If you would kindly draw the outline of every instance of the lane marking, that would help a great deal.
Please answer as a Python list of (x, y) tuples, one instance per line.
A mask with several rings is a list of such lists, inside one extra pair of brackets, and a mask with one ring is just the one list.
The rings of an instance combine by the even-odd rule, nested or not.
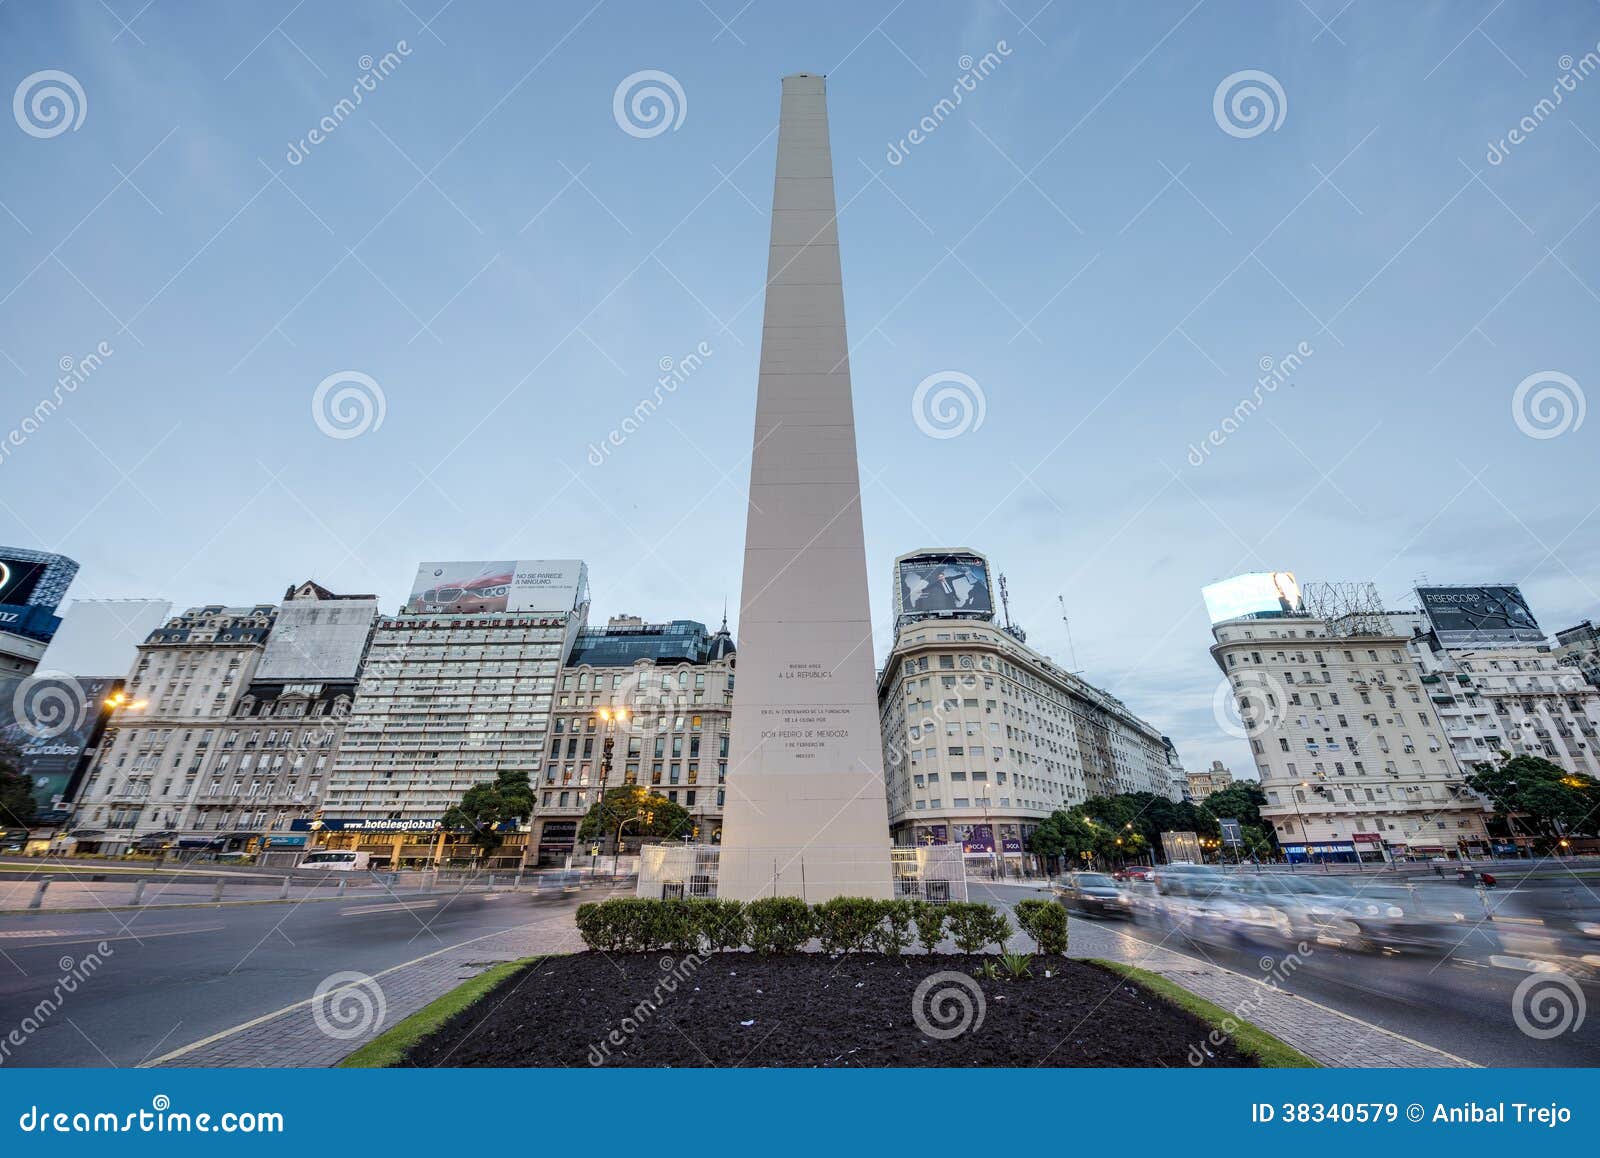
[(32, 944), (13, 946), (16, 950), (44, 947), (132, 940), (139, 941), (164, 937), (213, 932), (225, 929), (225, 925), (208, 925), (169, 930), (143, 931), (138, 935), (118, 933), (93, 934), (82, 931), (74, 931), (63, 934), (74, 939), (64, 940), (47, 940)]
[[(141, 1062), (136, 1068), (153, 1068), (172, 1061), (204, 1047), (215, 1043), (299, 1009), (312, 1005), (318, 999), (313, 996), (210, 1035), (150, 1061)], [(444, 947), (370, 975), (370, 979), (377, 980), (396, 972), (451, 951), (519, 929), (531, 928), (541, 923), (537, 921), (499, 929)]]
[(414, 910), (432, 908), (440, 903), (436, 898), (431, 900), (390, 902), (366, 905), (339, 910), (338, 916), (348, 916), (385, 913), (401, 911), (409, 912)]

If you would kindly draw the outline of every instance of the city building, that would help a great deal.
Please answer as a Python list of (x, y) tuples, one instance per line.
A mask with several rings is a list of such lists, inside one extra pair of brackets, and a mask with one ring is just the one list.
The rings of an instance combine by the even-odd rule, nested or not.
[(1421, 609), (1411, 617), (1412, 651), (1460, 765), (1469, 772), (1478, 765), (1499, 763), (1503, 758), (1528, 755), (1544, 757), (1573, 772), (1600, 777), (1600, 690), (1586, 677), (1583, 661), (1586, 634), (1584, 624), (1557, 635), (1562, 646), (1552, 651), (1516, 585), (1482, 585), (1470, 587), (1417, 588)]
[[(423, 864), (440, 855), (447, 836), (438, 829), (442, 816), (473, 785), (493, 780), (504, 770), (520, 770), (532, 780), (545, 766), (557, 682), (588, 612), (587, 568), (580, 560), (423, 563), (402, 613), (378, 618), (350, 714), (337, 748), (322, 813), (296, 831), (311, 831), (316, 844), (365, 850), (386, 862)], [(527, 831), (508, 832), (493, 861), (521, 864), (529, 851)]]
[(560, 677), (542, 776), (537, 779), (535, 841), (540, 864), (556, 864), (575, 851), (578, 822), (605, 788), (640, 784), (687, 809), (694, 823), (689, 839), (719, 844), (729, 759), (735, 652), (726, 622), (713, 634), (701, 622), (682, 620), (650, 625), (635, 617), (617, 616), (603, 628), (581, 627)]
[(1168, 778), (1168, 798), (1175, 803), (1194, 801), (1189, 785), (1188, 774), (1183, 767), (1175, 746), (1169, 737), (1163, 736), (1162, 739), (1166, 754)]
[(1600, 688), (1600, 628), (1587, 619), (1576, 625), (1556, 632), (1557, 645), (1554, 652), (1559, 664), (1578, 669), (1592, 686)]
[[(190, 819), (197, 797), (228, 794), (231, 784), (215, 785), (212, 769), (265, 648), (278, 610), (272, 603), (234, 607), (211, 605), (189, 609), (153, 631), (136, 650), (136, 658), (100, 743), (98, 755), (77, 796), (70, 835), (78, 852), (114, 855), (136, 849), (154, 851), (178, 846)], [(218, 826), (189, 838), (202, 844), (241, 849), (257, 835), (232, 823), (244, 820), (245, 803), (229, 795), (230, 809), (209, 808), (208, 821)]]
[[(1349, 861), (1487, 852), (1484, 803), (1466, 789), (1462, 770), (1412, 652), (1414, 616), (1384, 612), (1372, 585), (1318, 586), (1309, 610), (1290, 574), (1244, 575), (1206, 589), (1213, 620), (1211, 654), (1231, 688), (1268, 802), (1262, 809), (1290, 860)], [(1272, 576), (1288, 576), (1288, 586)]]
[(27, 677), (37, 669), (48, 645), (61, 622), (54, 613), (78, 569), (78, 563), (63, 555), (20, 548), (0, 547), (0, 681), (13, 681)]
[[(1119, 700), (1055, 664), (994, 622), (992, 606), (971, 592), (989, 589), (987, 562), (975, 552), (916, 552), (895, 561), (899, 627), (894, 647), (879, 676), (878, 693), (890, 825), (896, 842), (905, 845), (960, 844), (979, 870), (1003, 860), (1020, 869), (1027, 836), (1049, 813), (1095, 796), (1145, 791), (1166, 797), (1172, 789), (1171, 748), (1158, 729), (1138, 717)], [(948, 557), (976, 558), (950, 585), (964, 605), (962, 615), (911, 603), (910, 596), (950, 580)]]
[(1202, 802), (1213, 793), (1228, 787), (1235, 781), (1230, 770), (1219, 760), (1213, 760), (1210, 768), (1205, 771), (1186, 773), (1189, 798), (1196, 802)]

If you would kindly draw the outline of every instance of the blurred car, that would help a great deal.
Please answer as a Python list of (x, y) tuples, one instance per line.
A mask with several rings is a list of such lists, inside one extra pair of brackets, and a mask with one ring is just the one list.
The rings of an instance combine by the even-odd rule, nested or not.
[(1139, 880), (1149, 880), (1153, 876), (1154, 870), (1151, 866), (1135, 865), (1122, 867), (1111, 874), (1114, 880), (1120, 882)]
[(1088, 916), (1105, 917), (1125, 917), (1130, 913), (1129, 899), (1110, 874), (1095, 872), (1073, 872), (1059, 879), (1052, 888), (1055, 900), (1068, 910)]

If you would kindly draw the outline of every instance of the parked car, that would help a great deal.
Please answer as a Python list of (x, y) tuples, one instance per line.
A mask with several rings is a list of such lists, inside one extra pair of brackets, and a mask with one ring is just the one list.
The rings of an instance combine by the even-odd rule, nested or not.
[(1058, 903), (1069, 910), (1083, 915), (1102, 917), (1123, 917), (1128, 915), (1130, 907), (1128, 897), (1110, 874), (1095, 872), (1074, 872), (1062, 877), (1053, 888), (1053, 894)]

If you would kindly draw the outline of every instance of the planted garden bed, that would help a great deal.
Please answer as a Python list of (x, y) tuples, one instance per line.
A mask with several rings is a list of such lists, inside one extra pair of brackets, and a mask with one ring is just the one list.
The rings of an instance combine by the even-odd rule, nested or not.
[[(1067, 926), (1062, 910), (1044, 901), (1018, 909), (1018, 917), (1040, 952), (1001, 954), (1012, 931), (1006, 914), (983, 905), (932, 906), (845, 898), (813, 907), (789, 898), (750, 903), (611, 901), (580, 908), (578, 927), (592, 951), (528, 963), (420, 1038), (408, 1037), (398, 1064), (406, 1066), (745, 1066), (854, 1067), (918, 1066), (1255, 1066), (1258, 1058), (1226, 1038), (1214, 1045), (1212, 1024), (1109, 969), (1065, 957)], [(935, 951), (954, 940), (958, 953)]]

